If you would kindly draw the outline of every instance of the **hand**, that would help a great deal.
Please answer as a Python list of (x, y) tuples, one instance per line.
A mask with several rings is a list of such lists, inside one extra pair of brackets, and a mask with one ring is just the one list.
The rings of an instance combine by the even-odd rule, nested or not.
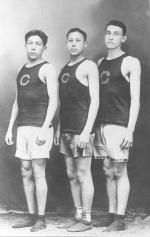
[(35, 143), (40, 146), (44, 145), (46, 142), (46, 138), (47, 130), (48, 128), (41, 127), (36, 135)]
[(60, 130), (59, 129), (57, 130), (56, 131), (54, 138), (54, 145), (59, 146), (60, 144)]
[(79, 139), (77, 143), (79, 144), (77, 144), (78, 146), (79, 147), (83, 149), (86, 148), (87, 144), (89, 143), (90, 133), (88, 132), (84, 132), (84, 131), (79, 135)]
[(120, 146), (121, 146), (121, 149), (127, 149), (131, 147), (132, 147), (133, 143), (133, 132), (132, 132), (126, 128), (126, 131), (125, 131), (123, 140)]
[(14, 143), (14, 141), (12, 139), (12, 131), (10, 131), (8, 130), (5, 137), (5, 141), (7, 145), (13, 145)]

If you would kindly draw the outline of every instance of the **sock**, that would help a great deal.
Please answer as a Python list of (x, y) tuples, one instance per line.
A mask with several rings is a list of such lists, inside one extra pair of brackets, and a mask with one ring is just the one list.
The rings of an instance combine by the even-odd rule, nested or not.
[(116, 215), (115, 213), (108, 213), (108, 218), (111, 224), (113, 222)]
[(83, 208), (81, 207), (76, 207), (75, 210), (76, 208), (75, 215), (76, 220), (77, 219), (81, 219), (83, 211)]
[(90, 222), (91, 222), (91, 211), (83, 211), (82, 217), (85, 221)]
[(37, 214), (35, 214), (29, 213), (29, 217), (33, 220), (35, 220), (37, 218)]
[(39, 215), (38, 214), (37, 219), (45, 222), (45, 215)]

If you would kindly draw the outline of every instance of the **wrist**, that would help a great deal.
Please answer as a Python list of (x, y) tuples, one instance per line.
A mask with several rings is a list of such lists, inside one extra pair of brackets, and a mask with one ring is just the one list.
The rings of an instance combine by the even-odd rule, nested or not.
[(134, 129), (132, 128), (127, 127), (127, 131), (132, 134), (134, 133)]

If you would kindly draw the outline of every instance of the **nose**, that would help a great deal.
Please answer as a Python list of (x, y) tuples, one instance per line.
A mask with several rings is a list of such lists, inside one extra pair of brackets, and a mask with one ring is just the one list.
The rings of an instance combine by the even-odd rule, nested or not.
[(113, 35), (111, 33), (109, 36), (110, 41), (111, 40), (113, 39)]
[(74, 40), (72, 43), (72, 46), (75, 46), (76, 44), (76, 42)]
[(35, 50), (36, 47), (35, 44), (32, 44), (31, 47), (32, 50)]

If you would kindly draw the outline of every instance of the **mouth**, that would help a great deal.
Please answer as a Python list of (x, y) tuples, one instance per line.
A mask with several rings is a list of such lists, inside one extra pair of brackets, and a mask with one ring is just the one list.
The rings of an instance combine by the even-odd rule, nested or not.
[(107, 44), (113, 44), (113, 42), (107, 42)]
[(33, 52), (32, 53), (31, 51), (30, 56), (36, 56), (37, 54)]
[(76, 49), (71, 49), (71, 52), (76, 52), (78, 50)]

